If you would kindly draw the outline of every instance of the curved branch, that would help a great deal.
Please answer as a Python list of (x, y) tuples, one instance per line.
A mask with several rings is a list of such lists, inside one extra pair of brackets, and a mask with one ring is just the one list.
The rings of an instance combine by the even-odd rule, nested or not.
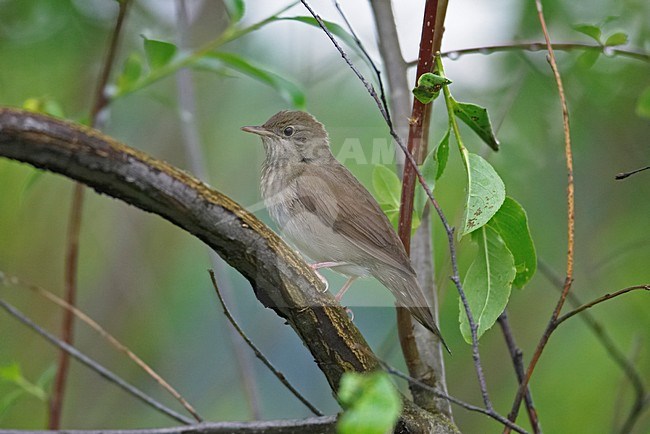
[[(309, 350), (335, 393), (344, 371), (365, 372), (380, 369), (378, 360), (355, 325), (349, 319), (345, 311), (324, 288), (323, 284), (302, 258), (263, 223), (231, 199), (177, 168), (124, 145), (92, 129), (48, 116), (10, 108), (0, 108), (0, 155), (66, 176), (143, 210), (157, 214), (202, 240), (249, 281), (258, 300), (286, 320)], [(404, 398), (404, 409), (398, 426), (416, 432), (437, 429), (443, 431), (449, 425), (445, 419), (424, 411)]]
[(250, 281), (257, 297), (265, 306), (271, 308), (291, 325), (312, 353), (333, 389), (336, 390), (340, 378), (345, 370), (367, 371), (379, 367), (375, 357), (358, 330), (329, 293), (322, 293), (323, 285), (304, 261), (264, 224), (229, 198), (177, 168), (119, 143), (95, 130), (47, 116), (14, 109), (0, 109), (0, 155), (58, 173), (88, 185), (98, 191), (122, 200), (139, 208), (159, 215), (204, 241)]

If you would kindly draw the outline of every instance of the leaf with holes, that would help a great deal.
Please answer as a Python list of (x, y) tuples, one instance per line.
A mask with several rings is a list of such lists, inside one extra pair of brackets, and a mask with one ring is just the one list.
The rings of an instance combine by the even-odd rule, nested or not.
[[(477, 326), (477, 337), (481, 337), (485, 331), (491, 328), (505, 308), (509, 299), (512, 284), (516, 274), (515, 264), (513, 256), (501, 237), (490, 225), (480, 228), (471, 236), (478, 246), (477, 256), (470, 266), (464, 279), (463, 286), (473, 319)], [(460, 315), (459, 316), (461, 333), (466, 342), (471, 343), (471, 333), (468, 319), (462, 302), (459, 298)]]
[(527, 216), (525, 211), (519, 203), (510, 197), (506, 197), (505, 201), (487, 225), (497, 231), (503, 240), (513, 256), (516, 270), (516, 275), (513, 284), (515, 287), (522, 288), (532, 277), (535, 273), (537, 265), (537, 259), (535, 249), (528, 225)]
[(486, 108), (470, 103), (458, 102), (452, 98), (452, 107), (455, 115), (463, 122), (467, 125), (489, 146), (497, 152), (499, 148), (499, 143), (493, 131)]
[(460, 234), (461, 237), (485, 225), (498, 211), (505, 199), (505, 185), (494, 169), (488, 162), (478, 155), (468, 152), (467, 159), (469, 165), (468, 176), (468, 190), (466, 200), (466, 205), (462, 228)]
[(451, 83), (451, 81), (444, 77), (429, 72), (423, 74), (418, 78), (417, 85), (412, 91), (412, 92), (417, 100), (424, 104), (428, 104), (438, 97), (439, 93), (443, 86)]

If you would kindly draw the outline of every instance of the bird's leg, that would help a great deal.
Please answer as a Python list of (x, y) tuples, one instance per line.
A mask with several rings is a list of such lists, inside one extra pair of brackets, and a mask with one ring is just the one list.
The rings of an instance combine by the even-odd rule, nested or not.
[(339, 303), (346, 292), (357, 277), (353, 276), (349, 278), (348, 279), (343, 286), (335, 296), (335, 298)]
[(345, 265), (347, 263), (341, 262), (317, 262), (319, 263), (310, 264), (310, 266), (314, 271), (318, 277), (325, 285), (325, 290), (322, 292), (327, 292), (329, 286), (328, 282), (317, 270), (321, 268), (329, 268), (341, 265)]

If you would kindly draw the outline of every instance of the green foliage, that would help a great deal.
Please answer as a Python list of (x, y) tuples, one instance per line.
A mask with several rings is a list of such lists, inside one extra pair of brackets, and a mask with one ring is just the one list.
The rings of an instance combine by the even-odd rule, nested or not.
[(447, 85), (452, 82), (448, 79), (433, 73), (425, 73), (418, 78), (417, 85), (412, 91), (417, 100), (424, 104), (428, 104), (437, 98), (443, 85)]
[(49, 97), (41, 97), (39, 98), (29, 98), (23, 102), (23, 108), (32, 112), (48, 114), (54, 116), (61, 118), (65, 118), (64, 112), (60, 104), (55, 100)]
[(381, 208), (396, 229), (399, 218), (401, 187), (401, 182), (394, 171), (384, 166), (378, 165), (374, 167), (372, 175), (372, 183), (376, 198)]
[(438, 165), (438, 169), (435, 178), (436, 180), (440, 178), (444, 172), (446, 167), (449, 155), (449, 146), (450, 128), (448, 128), (445, 133), (443, 137), (437, 147), (435, 157)]
[[(477, 256), (470, 266), (464, 279), (463, 285), (473, 319), (478, 327), (477, 334), (478, 338), (493, 325), (506, 306), (510, 295), (512, 284), (516, 274), (515, 263), (513, 256), (496, 230), (492, 226), (487, 225), (474, 232), (472, 237), (479, 247)], [(460, 330), (466, 342), (471, 343), (471, 333), (467, 316), (462, 302), (459, 298), (460, 310)]]
[(150, 39), (143, 36), (144, 40), (144, 49), (148, 64), (152, 71), (168, 65), (176, 53), (177, 47), (173, 44), (168, 42)]
[(121, 74), (118, 77), (116, 81), (118, 94), (122, 94), (131, 90), (142, 77), (143, 69), (143, 61), (141, 56), (137, 53), (131, 53), (127, 58), (124, 63)]
[(397, 421), (401, 411), (401, 401), (397, 391), (386, 373), (381, 371), (363, 374), (351, 372), (345, 373), (342, 377), (338, 393), (338, 399), (345, 411), (339, 418), (337, 426), (338, 434), (383, 434), (392, 431)]
[(232, 23), (236, 23), (240, 21), (244, 15), (245, 11), (245, 4), (244, 0), (223, 0), (227, 11)]
[(622, 32), (618, 32), (609, 36), (606, 40), (604, 44), (605, 46), (610, 47), (614, 46), (623, 45), (627, 43), (628, 41), (628, 36), (626, 33)]
[(499, 143), (493, 131), (486, 108), (480, 106), (475, 104), (459, 102), (452, 98), (451, 97), (451, 102), (454, 114), (467, 125), (489, 146), (495, 151), (499, 149)]
[(207, 54), (197, 61), (195, 66), (203, 69), (218, 72), (225, 66), (226, 67), (244, 74), (260, 82), (269, 86), (278, 92), (284, 98), (295, 107), (301, 109), (305, 108), (305, 94), (300, 88), (290, 81), (276, 74), (254, 65), (250, 61), (243, 57), (232, 53), (220, 52), (212, 52)]
[(636, 114), (641, 117), (650, 118), (650, 85), (642, 92), (637, 101), (636, 110)]
[(573, 26), (573, 29), (579, 32), (588, 36), (593, 39), (600, 44), (601, 42), (601, 36), (602, 32), (599, 26), (588, 24), (577, 24)]
[(459, 235), (463, 236), (485, 225), (498, 211), (505, 199), (505, 185), (492, 166), (485, 160), (476, 154), (468, 153), (467, 158), (469, 169), (467, 173), (468, 181), (468, 189), (466, 199), (466, 204), (462, 228)]
[(607, 37), (604, 41), (602, 37), (603, 33), (602, 28), (608, 23), (618, 18), (616, 17), (608, 17), (599, 24), (577, 24), (573, 26), (573, 29), (593, 39), (600, 45), (604, 47), (612, 47), (626, 44), (628, 41), (628, 35), (624, 32), (616, 32)]
[(528, 225), (527, 216), (525, 211), (521, 205), (511, 197), (506, 197), (502, 205), (497, 212), (488, 223), (501, 237), (514, 258), (516, 271), (516, 276), (513, 283), (516, 287), (521, 288), (530, 280), (535, 273), (537, 266), (537, 258), (535, 249)]

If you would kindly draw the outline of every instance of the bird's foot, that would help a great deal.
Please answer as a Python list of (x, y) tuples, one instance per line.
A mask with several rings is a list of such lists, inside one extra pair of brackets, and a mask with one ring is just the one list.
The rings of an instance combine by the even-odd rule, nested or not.
[(354, 314), (351, 308), (347, 307), (344, 307), (345, 311), (349, 318), (351, 322), (352, 321), (354, 320)]
[(328, 262), (319, 262), (312, 264), (310, 264), (310, 266), (313, 270), (317, 270), (321, 268), (330, 268), (343, 265), (345, 265), (348, 263), (342, 262), (326, 261)]
[(328, 281), (327, 280), (322, 274), (317, 271), (317, 269), (312, 267), (312, 268), (319, 279), (320, 280), (324, 283), (324, 289), (320, 292), (325, 293), (328, 291), (329, 285)]

